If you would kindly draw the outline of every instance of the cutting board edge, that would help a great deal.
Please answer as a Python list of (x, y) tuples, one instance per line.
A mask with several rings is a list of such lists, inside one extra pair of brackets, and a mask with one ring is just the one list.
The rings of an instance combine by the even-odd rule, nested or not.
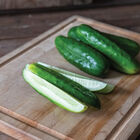
[[(140, 118), (137, 116), (140, 116), (140, 98), (138, 98), (128, 111), (125, 115), (113, 129), (109, 135), (108, 134), (107, 139), (116, 139), (114, 140), (120, 139), (117, 137), (120, 137), (122, 133), (122, 132), (125, 128), (126, 130), (125, 131), (130, 131), (128, 130), (127, 129), (129, 128), (126, 126), (130, 125), (128, 126), (133, 126), (130, 128), (129, 129), (132, 129), (132, 128), (133, 127), (135, 129), (136, 129), (140, 122), (140, 120), (138, 124), (134, 124), (130, 121), (133, 119), (134, 121), (134, 118)], [(130, 136), (132, 133), (130, 135), (130, 132), (128, 136)], [(127, 138), (128, 140), (128, 137)]]
[(37, 37), (36, 37), (30, 41), (26, 43), (20, 47), (9, 53), (5, 55), (0, 58), (0, 67), (4, 65), (10, 61), (11, 61), (22, 54), (23, 53), (29, 50), (30, 49), (34, 48), (32, 47), (38, 44), (42, 41), (46, 39), (46, 37), (50, 36), (51, 35), (57, 31), (61, 30), (64, 27), (76, 20), (83, 22), (86, 22), (88, 24), (92, 24), (93, 22), (98, 26), (104, 27), (109, 29), (110, 30), (115, 29), (115, 32), (118, 32), (122, 34), (125, 32), (126, 34), (124, 35), (131, 37), (129, 36), (133, 36), (137, 39), (135, 40), (139, 39), (140, 35), (140, 33), (138, 33), (125, 29), (111, 25), (105, 23), (92, 19), (88, 18), (78, 15), (74, 15), (61, 22), (57, 25), (53, 27), (47, 31), (41, 34)]
[(5, 55), (0, 58), (0, 67), (1, 67), (14, 59), (21, 55), (27, 51), (31, 49), (42, 41), (46, 39), (48, 37), (52, 35), (56, 32), (60, 30), (68, 25), (74, 21), (78, 19), (76, 18), (79, 17), (75, 15), (73, 16), (72, 16), (61, 22), (57, 25), (53, 27), (47, 31), (41, 34), (30, 41), (28, 41), (28, 42), (24, 44), (20, 47), (9, 53)]
[(96, 20), (90, 18), (84, 17), (77, 15), (76, 17), (78, 21), (80, 21), (90, 25), (92, 25), (94, 21), (94, 24), (96, 24), (96, 26), (102, 29), (113, 31), (112, 32), (113, 35), (114, 33), (117, 34), (118, 33), (124, 35), (128, 37), (132, 37), (134, 39), (138, 40), (140, 36), (140, 33), (136, 32), (126, 29), (116, 26), (109, 24)]
[[(127, 102), (131, 101), (132, 99), (132, 95), (128, 97), (128, 98), (123, 105), (112, 117), (103, 127), (100, 131), (95, 137), (95, 140), (100, 140), (102, 138), (102, 134), (105, 133), (105, 138), (108, 140), (118, 140), (118, 137), (123, 136), (122, 132), (120, 131), (124, 131), (122, 130), (127, 129), (126, 131), (135, 130), (138, 125), (139, 125), (140, 121), (139, 122), (136, 126), (136, 123), (135, 125), (131, 125), (132, 123), (133, 122), (131, 122), (134, 117), (136, 117), (140, 116), (140, 97), (130, 106), (129, 107), (126, 111), (126, 112), (124, 115), (122, 111), (121, 112), (122, 108), (127, 108)], [(116, 117), (118, 112), (122, 114), (123, 114), (123, 115), (116, 125), (114, 124), (110, 127), (112, 127), (112, 129), (109, 133), (104, 131), (109, 128), (110, 128), (109, 123), (113, 121), (115, 119), (117, 122)], [(123, 137), (124, 139), (122, 140), (127, 140), (132, 133), (131, 133), (125, 137)], [(132, 126), (131, 127), (127, 127), (128, 123), (130, 125)]]
[(24, 130), (17, 128), (10, 124), (4, 121), (0, 120), (0, 132), (1, 132), (10, 136), (13, 138), (17, 139), (21, 139), (36, 140), (41, 140), (41, 139), (29, 133), (24, 131)]
[[(55, 138), (57, 138), (63, 140), (67, 139), (68, 140), (72, 140), (72, 138), (68, 137), (68, 136), (61, 133), (57, 131), (46, 126), (39, 123), (38, 122), (28, 118), (15, 112), (4, 107), (0, 106), (0, 112), (1, 112), (6, 115), (13, 118), (14, 119), (19, 121), (38, 130), (39, 130)], [(0, 126), (0, 128), (3, 127), (7, 127), (8, 129), (8, 123), (9, 125), (9, 129), (4, 131), (1, 131), (1, 128), (0, 131), (6, 134), (10, 133), (8, 134), (11, 135), (11, 132), (12, 128), (10, 124), (8, 122), (7, 125), (5, 125), (3, 124), (7, 122), (3, 121), (3, 122)], [(24, 131), (23, 130), (20, 134), (20, 135), (27, 136), (28, 136), (28, 135), (32, 137), (32, 134), (28, 133)], [(15, 129), (14, 125), (13, 128), (14, 134), (15, 132), (18, 136), (18, 134), (20, 131), (19, 129)], [(2, 121), (1, 119), (0, 121)]]

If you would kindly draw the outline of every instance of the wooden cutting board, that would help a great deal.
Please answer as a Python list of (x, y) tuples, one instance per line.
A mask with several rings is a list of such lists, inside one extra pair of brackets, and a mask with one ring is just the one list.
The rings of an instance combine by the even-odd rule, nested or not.
[[(118, 139), (123, 137), (123, 140), (127, 139), (137, 126), (140, 122), (140, 76), (139, 74), (130, 76), (113, 71), (113, 70), (109, 72), (108, 77), (100, 80), (109, 82), (116, 85), (115, 90), (111, 94), (107, 95), (99, 95), (100, 101), (101, 99), (102, 109), (100, 110), (96, 110), (90, 107), (85, 113), (75, 114), (62, 109), (53, 104), (43, 97), (37, 93), (26, 83), (24, 81), (22, 77), (22, 70), (26, 64), (34, 62), (39, 61), (65, 69), (74, 72), (90, 77), (96, 78), (85, 73), (79, 70), (75, 67), (70, 64), (60, 55), (56, 49), (54, 44), (54, 40), (56, 36), (61, 34), (66, 35), (68, 30), (73, 26), (83, 23), (91, 25), (93, 27), (105, 32), (111, 33), (127, 37), (136, 41), (140, 44), (140, 34), (110, 25), (105, 24), (97, 21), (82, 17), (78, 16), (73, 16), (31, 41), (20, 47), (16, 50), (1, 58), (0, 61), (0, 117), (1, 121), (0, 126), (10, 127), (9, 131), (4, 132), (11, 135), (11, 127), (13, 126), (14, 131), (21, 134), (27, 134), (24, 136), (29, 136), (29, 139), (54, 139), (58, 138), (61, 139), (90, 140), (94, 138), (95, 140), (110, 139)], [(136, 58), (140, 60), (140, 55)]]

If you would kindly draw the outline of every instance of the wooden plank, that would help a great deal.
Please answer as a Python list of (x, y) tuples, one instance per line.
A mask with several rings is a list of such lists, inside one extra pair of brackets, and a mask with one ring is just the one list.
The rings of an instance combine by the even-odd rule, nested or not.
[(66, 11), (48, 13), (48, 12), (40, 14), (28, 14), (9, 16), (0, 16), (0, 40), (14, 39), (23, 38), (35, 37), (47, 30), (51, 28), (67, 18), (73, 15), (79, 15), (91, 18), (117, 26), (129, 29), (132, 29), (133, 31), (140, 32), (140, 9), (140, 5), (136, 5), (132, 6), (123, 6), (118, 8), (118, 7), (94, 9), (82, 10), (78, 10), (66, 12)]
[(5, 134), (0, 132), (0, 139), (3, 140), (15, 140), (15, 139)]
[(87, 4), (92, 3), (92, 0), (85, 0), (87, 1), (79, 0), (73, 0), (75, 1), (67, 0), (44, 0), (46, 1), (42, 0), (38, 1), (38, 0), (14, 0), (10, 1), (12, 0), (0, 0), (0, 10), (9, 9), (20, 9), (35, 8), (49, 7), (62, 6), (77, 5), (83, 4)]
[(138, 4), (140, 3), (139, 0), (122, 0), (124, 1), (118, 0), (113, 0), (109, 1), (103, 0), (98, 1), (98, 0), (65, 0), (54, 0), (50, 1), (48, 0), (42, 1), (44, 0), (37, 1), (39, 0), (31, 0), (33, 1), (27, 0), (11, 0), (13, 1), (5, 0), (0, 0), (0, 10), (1, 10), (6, 13), (7, 11), (5, 10), (8, 10), (8, 12), (14, 11), (15, 13), (20, 10), (20, 12), (25, 11), (29, 11), (31, 10), (35, 12), (35, 10), (42, 11), (42, 7), (44, 10), (50, 8), (49, 11), (52, 7), (53, 10), (60, 9), (58, 10), (69, 8), (69, 9), (86, 8), (95, 8), (100, 7), (124, 5), (129, 5)]
[[(30, 63), (36, 61), (40, 61), (63, 68), (86, 76), (92, 77), (83, 72), (82, 72), (64, 60), (59, 54), (55, 48), (54, 42), (54, 38), (59, 34), (65, 35), (70, 27), (83, 23), (87, 23), (94, 27), (104, 31), (118, 34), (135, 40), (140, 43), (139, 36), (140, 38), (140, 34), (105, 24), (97, 21), (76, 16), (69, 19), (50, 31), (45, 33), (36, 39), (25, 45), (21, 47), (21, 49), (13, 52), (9, 55), (4, 57), (1, 61), (0, 77), (1, 81), (0, 88), (0, 101), (1, 111), (3, 112), (7, 109), (2, 109), (2, 107), (6, 108), (22, 116), (34, 121), (40, 125), (50, 128), (74, 139), (91, 139), (106, 138), (113, 130), (118, 123), (120, 121), (125, 118), (125, 116), (130, 109), (140, 97), (139, 92), (140, 79), (140, 75), (136, 75), (130, 76), (121, 74), (112, 70), (109, 74), (107, 78), (101, 80), (110, 82), (116, 85), (116, 87), (112, 94), (104, 96), (102, 95), (99, 96), (102, 104), (102, 109), (98, 111), (90, 107), (85, 113), (77, 114), (71, 113), (57, 107), (41, 96), (33, 93), (35, 92), (22, 80), (21, 73), (23, 68), (25, 64)], [(123, 138), (127, 140), (127, 135)], [(139, 54), (138, 59), (140, 58)], [(7, 81), (11, 81), (10, 83)], [(137, 107), (136, 110), (137, 113)]]

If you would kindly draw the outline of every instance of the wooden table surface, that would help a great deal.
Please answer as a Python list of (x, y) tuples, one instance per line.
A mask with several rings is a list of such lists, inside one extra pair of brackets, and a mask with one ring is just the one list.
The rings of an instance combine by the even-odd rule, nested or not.
[[(73, 15), (79, 15), (92, 18), (106, 23), (125, 28), (136, 32), (140, 32), (140, 4), (136, 4), (138, 5), (121, 6), (117, 6), (101, 8), (87, 9), (81, 10), (53, 12), (48, 13), (50, 12), (35, 14), (29, 14), (31, 13), (12, 15), (4, 15), (0, 16), (0, 57), (1, 57), (19, 47), (26, 42), (29, 41), (43, 32), (58, 24), (60, 22), (69, 17)], [(5, 140), (12, 140), (12, 138), (0, 133), (0, 139)]]

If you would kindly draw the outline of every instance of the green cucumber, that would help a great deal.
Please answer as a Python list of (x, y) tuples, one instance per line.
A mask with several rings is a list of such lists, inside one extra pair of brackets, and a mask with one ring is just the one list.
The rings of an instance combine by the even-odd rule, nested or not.
[(42, 65), (36, 63), (34, 64), (30, 64), (28, 67), (29, 70), (33, 73), (41, 78), (42, 78), (47, 81), (64, 91), (71, 95), (72, 96), (76, 98), (82, 102), (89, 105), (93, 106), (97, 108), (100, 108), (100, 102), (97, 96), (93, 93), (84, 87), (68, 78), (57, 72), (49, 68), (47, 68)]
[(122, 49), (128, 53), (131, 57), (135, 57), (140, 51), (140, 47), (139, 44), (134, 41), (127, 38), (126, 38), (119, 36), (115, 35), (102, 32), (100, 32), (100, 33), (109, 39), (114, 42)]
[[(106, 37), (113, 42), (115, 42), (119, 47), (125, 51), (130, 55), (133, 57), (134, 57), (139, 53), (140, 49), (140, 45), (136, 42), (127, 38), (111, 34), (103, 32), (96, 30), (96, 31), (100, 33), (104, 36)], [(77, 29), (78, 26), (75, 26), (71, 28), (68, 33), (68, 36), (78, 40), (79, 41), (80, 41), (76, 35), (76, 33), (75, 33)]]
[(75, 31), (75, 35), (74, 36), (70, 36), (73, 34), (68, 33), (68, 36), (76, 39), (76, 38), (81, 41), (89, 45), (95, 49), (96, 49), (102, 53), (110, 59), (114, 67), (118, 70), (125, 73), (130, 74), (134, 74), (139, 72), (140, 70), (140, 66), (139, 62), (134, 59), (127, 53), (116, 44), (105, 37), (97, 31), (90, 27), (90, 26), (82, 24), (72, 31)]
[(65, 70), (57, 67), (46, 64), (41, 62), (36, 62), (41, 65), (42, 65), (47, 68), (49, 68), (56, 71), (57, 72), (70, 79), (78, 83), (91, 91), (95, 92), (96, 93), (106, 94), (111, 92), (114, 88), (114, 85), (110, 84), (100, 81), (86, 77), (72, 72), (68, 71)]
[(34, 74), (28, 69), (29, 65), (27, 65), (25, 69), (23, 71), (23, 76), (26, 82), (28, 83), (39, 93), (50, 100), (50, 101), (54, 103), (60, 107), (69, 111), (77, 113), (84, 112), (88, 107), (84, 104), (79, 101), (68, 94), (62, 90), (58, 88), (52, 84), (45, 80)]
[(90, 47), (71, 38), (69, 38), (62, 36), (58, 36), (57, 38), (56, 36), (55, 43), (56, 47), (62, 56), (68, 61), (72, 64), (74, 65), (81, 70), (89, 74), (97, 76), (102, 76), (106, 74), (108, 72), (109, 68), (109, 63), (107, 59), (104, 56), (94, 49), (93, 49)]

